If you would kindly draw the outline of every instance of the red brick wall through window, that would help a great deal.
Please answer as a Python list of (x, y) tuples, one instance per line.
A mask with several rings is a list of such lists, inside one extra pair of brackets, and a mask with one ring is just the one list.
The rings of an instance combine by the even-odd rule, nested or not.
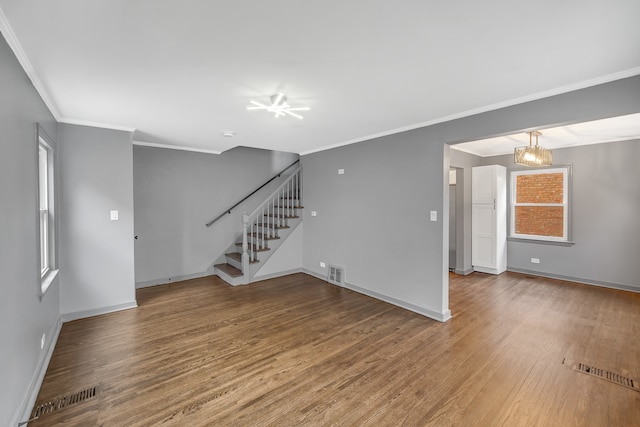
[[(557, 237), (563, 237), (564, 227), (564, 206), (515, 206), (515, 233), (518, 234)], [(551, 204), (562, 204), (564, 200), (564, 184), (563, 173), (542, 173), (540, 174), (529, 174), (516, 176), (516, 203)]]

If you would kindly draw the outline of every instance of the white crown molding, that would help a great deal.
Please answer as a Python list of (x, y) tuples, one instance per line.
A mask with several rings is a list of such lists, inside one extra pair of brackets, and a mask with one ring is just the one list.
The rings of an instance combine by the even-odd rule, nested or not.
[(4, 36), (9, 46), (14, 53), (24, 71), (27, 75), (43, 101), (57, 122), (62, 123), (87, 126), (130, 132), (134, 132), (136, 128), (128, 126), (101, 123), (62, 117), (53, 100), (49, 95), (27, 56), (10, 24), (2, 9), (0, 7), (0, 31)]
[(98, 128), (128, 132), (132, 133), (136, 131), (135, 127), (111, 124), (102, 123), (68, 118), (61, 118), (57, 120), (59, 123), (68, 124)]
[(8, 44), (13, 51), (20, 64), (32, 83), (38, 93), (56, 121), (60, 121), (60, 114), (53, 101), (46, 91), (44, 86), (38, 77), (34, 69), (4, 13), (0, 7), (0, 32), (2, 32)]
[(554, 96), (626, 78), (640, 74), (640, 67), (636, 67), (631, 69), (568, 85), (545, 91), (477, 108), (431, 120), (361, 137), (330, 145), (315, 149), (307, 150), (298, 154), (302, 156), (323, 151), (394, 134), (408, 131), (454, 120), (508, 107)]
[(133, 145), (153, 147), (156, 148), (161, 148), (177, 150), (194, 152), (210, 154), (214, 154), (218, 155), (222, 153), (222, 151), (209, 150), (190, 147), (185, 146), (181, 146), (162, 144), (139, 141), (133, 140)]
[[(450, 147), (452, 149), (469, 154), (484, 158), (485, 157), (490, 157), (494, 155), (488, 156), (484, 155), (474, 151), (466, 148), (460, 147), (456, 144), (451, 144)], [(503, 153), (506, 154), (510, 154), (508, 153)]]
[[(348, 140), (329, 145), (300, 152), (299, 155), (306, 155), (391, 135), (466, 117), (545, 98), (629, 77), (640, 74), (640, 66), (623, 71), (533, 94), (477, 108), (427, 121), (409, 125)], [(27, 56), (2, 9), (0, 7), (0, 29), (23, 69), (56, 121), (62, 123), (81, 125), (131, 132), (135, 131), (134, 127), (93, 122), (71, 118), (62, 117), (54, 101), (49, 95)], [(219, 154), (223, 151), (202, 149), (170, 145), (146, 143), (136, 141), (137, 145), (141, 145), (214, 154)]]

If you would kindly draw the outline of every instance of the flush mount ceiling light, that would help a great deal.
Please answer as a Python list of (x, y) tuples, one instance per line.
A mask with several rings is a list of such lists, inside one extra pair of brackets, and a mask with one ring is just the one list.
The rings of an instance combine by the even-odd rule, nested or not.
[(249, 110), (265, 110), (269, 112), (274, 113), (276, 118), (287, 114), (299, 119), (303, 119), (303, 117), (293, 111), (307, 111), (311, 109), (308, 107), (293, 107), (288, 104), (286, 96), (283, 92), (279, 92), (279, 93), (271, 96), (271, 105), (266, 105), (252, 100), (250, 101), (251, 105), (246, 108)]
[[(552, 152), (549, 150), (538, 145), (538, 138), (542, 132), (534, 131), (528, 133), (530, 137), (530, 142), (529, 146), (521, 147), (516, 147), (514, 153), (514, 163), (527, 166), (550, 166), (552, 163)], [(533, 143), (533, 136), (535, 136), (536, 141), (534, 146)]]

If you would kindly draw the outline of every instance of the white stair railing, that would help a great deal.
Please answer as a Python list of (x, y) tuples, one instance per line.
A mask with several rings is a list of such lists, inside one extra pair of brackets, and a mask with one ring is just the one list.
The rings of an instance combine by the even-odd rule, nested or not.
[(250, 263), (256, 261), (258, 252), (266, 249), (268, 240), (278, 237), (278, 229), (285, 227), (287, 218), (297, 217), (296, 208), (301, 206), (301, 176), (302, 166), (298, 166), (292, 173), (264, 202), (250, 214), (244, 213), (242, 218), (243, 224), (242, 255), (242, 265), (245, 281), (249, 280), (249, 269)]

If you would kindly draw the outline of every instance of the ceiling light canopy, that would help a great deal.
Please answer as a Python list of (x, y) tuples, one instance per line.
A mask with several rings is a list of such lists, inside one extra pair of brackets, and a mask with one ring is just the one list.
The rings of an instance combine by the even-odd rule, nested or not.
[[(530, 137), (530, 142), (529, 146), (515, 148), (514, 157), (514, 163), (527, 166), (550, 166), (552, 163), (552, 152), (549, 150), (538, 145), (538, 138), (542, 132), (534, 131), (528, 133)], [(535, 136), (536, 140), (535, 145), (532, 144), (533, 136)]]
[(295, 107), (290, 106), (287, 102), (287, 98), (283, 91), (271, 96), (271, 104), (267, 105), (251, 100), (251, 105), (246, 108), (249, 110), (265, 110), (274, 114), (276, 118), (286, 115), (289, 115), (303, 120), (303, 116), (294, 112), (295, 111), (307, 111), (311, 109), (305, 106)]

